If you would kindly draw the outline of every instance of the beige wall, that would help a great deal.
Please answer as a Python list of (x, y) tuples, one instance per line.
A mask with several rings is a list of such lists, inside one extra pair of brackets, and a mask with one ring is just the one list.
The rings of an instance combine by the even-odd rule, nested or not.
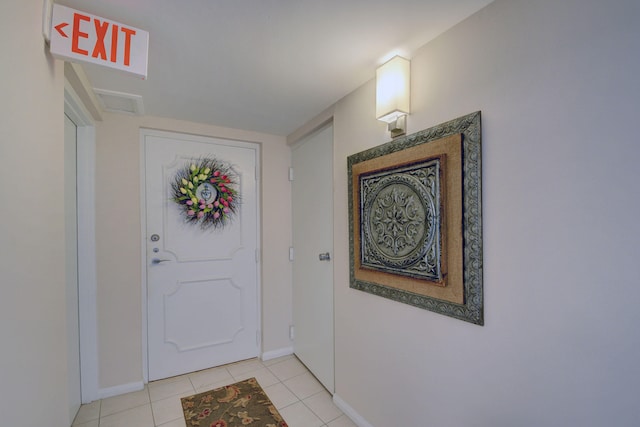
[(257, 142), (261, 144), (262, 174), (262, 294), (263, 351), (273, 351), (292, 346), (288, 337), (288, 327), (291, 322), (291, 278), (288, 250), (291, 241), (290, 218), (290, 186), (288, 180), (290, 153), (283, 137), (159, 118), (130, 116), (107, 113), (96, 128), (96, 235), (97, 247), (98, 307), (99, 387), (103, 389), (142, 381), (142, 333), (141, 266), (140, 175), (140, 127)]
[(0, 285), (2, 292), (0, 299), (0, 424), (15, 427), (39, 425), (57, 427), (69, 426), (67, 406), (65, 299), (64, 186), (63, 176), (64, 166), (64, 80), (62, 63), (49, 58), (41, 32), (42, 1), (32, 0), (0, 3), (0, 50), (2, 54), (0, 88), (2, 99), (0, 110)]
[(375, 88), (372, 80), (335, 105), (335, 220), (336, 394), (373, 426), (520, 426), (640, 426), (638, 399), (640, 336), (638, 243), (640, 239), (640, 210), (637, 123), (640, 110), (640, 26), (640, 3), (634, 0), (604, 2), (597, 0), (498, 0), (416, 52), (412, 60), (412, 113), (408, 120), (409, 133), (482, 109), (485, 326), (481, 327), (348, 288), (347, 156), (389, 140), (384, 125), (374, 119)]

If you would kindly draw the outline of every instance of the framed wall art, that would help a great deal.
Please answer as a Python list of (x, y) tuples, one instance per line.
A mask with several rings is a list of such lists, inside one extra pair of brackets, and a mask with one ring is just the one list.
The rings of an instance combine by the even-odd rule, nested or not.
[(356, 289), (483, 326), (481, 182), (481, 113), (476, 112), (353, 155), (348, 157), (349, 219), (350, 245), (350, 287)]

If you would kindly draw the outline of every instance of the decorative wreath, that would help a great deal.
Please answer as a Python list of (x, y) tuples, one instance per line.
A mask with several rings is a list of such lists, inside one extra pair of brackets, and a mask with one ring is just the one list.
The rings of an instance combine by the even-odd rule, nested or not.
[(237, 177), (228, 163), (209, 157), (204, 157), (193, 163), (187, 164), (178, 171), (171, 185), (173, 199), (180, 207), (186, 223), (199, 224), (204, 229), (211, 227), (216, 228), (225, 226), (237, 213), (238, 207)]

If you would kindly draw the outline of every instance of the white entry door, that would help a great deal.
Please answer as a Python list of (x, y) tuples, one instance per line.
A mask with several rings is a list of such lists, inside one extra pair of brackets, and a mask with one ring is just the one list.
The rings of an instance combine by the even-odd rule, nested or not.
[(332, 394), (334, 390), (334, 351), (333, 254), (333, 127), (329, 125), (311, 135), (294, 146), (292, 150), (293, 180), (292, 184), (294, 261), (293, 266), (293, 311), (295, 336), (294, 341), (294, 351), (297, 356)]
[[(148, 364), (149, 381), (159, 379), (258, 356), (260, 343), (258, 292), (258, 192), (257, 172), (258, 144), (146, 130), (142, 130), (142, 138), (145, 165), (146, 245)], [(203, 229), (198, 224), (186, 223), (184, 211), (171, 198), (171, 183), (178, 172), (206, 157), (213, 158), (231, 167), (232, 172), (237, 178), (238, 210), (232, 221), (223, 227)]]

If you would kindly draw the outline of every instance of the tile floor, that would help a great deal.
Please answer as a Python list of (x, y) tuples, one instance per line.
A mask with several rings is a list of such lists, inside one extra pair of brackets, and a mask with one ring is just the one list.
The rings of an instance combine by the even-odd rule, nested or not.
[(263, 362), (258, 359), (253, 359), (167, 379), (149, 383), (143, 390), (109, 398), (83, 405), (76, 416), (73, 427), (185, 427), (180, 398), (247, 379), (251, 377), (255, 377), (290, 427), (357, 427), (354, 423), (333, 404), (331, 396), (295, 356), (284, 357)]

